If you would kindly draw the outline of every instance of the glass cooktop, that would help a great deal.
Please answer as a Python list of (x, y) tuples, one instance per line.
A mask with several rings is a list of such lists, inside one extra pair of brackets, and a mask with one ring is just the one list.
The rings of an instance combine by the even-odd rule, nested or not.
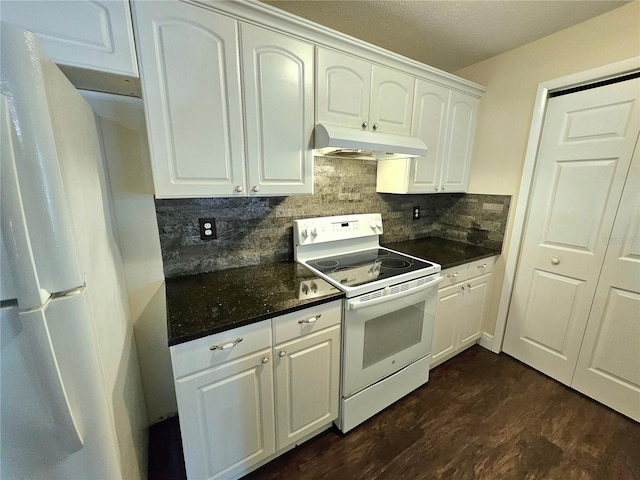
[(426, 269), (435, 266), (432, 263), (403, 255), (386, 249), (378, 248), (307, 261), (308, 265), (342, 285), (351, 287), (365, 284), (420, 270)]

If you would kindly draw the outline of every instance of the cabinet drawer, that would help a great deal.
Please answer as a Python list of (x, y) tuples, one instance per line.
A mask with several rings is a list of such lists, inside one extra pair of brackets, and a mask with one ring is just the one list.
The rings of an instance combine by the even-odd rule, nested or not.
[(441, 289), (459, 282), (466, 280), (469, 264), (463, 264), (461, 265), (444, 270), (441, 273), (443, 280), (439, 288)]
[(468, 264), (467, 279), (471, 279), (480, 275), (491, 273), (493, 269), (495, 263), (496, 257), (491, 257), (475, 261)]
[(340, 300), (284, 315), (273, 319), (274, 337), (274, 343), (276, 344), (312, 333), (334, 325), (340, 324), (341, 320), (342, 306), (342, 301)]
[[(174, 375), (175, 379), (247, 355), (259, 350), (271, 347), (271, 320), (267, 320), (181, 344), (171, 347), (171, 353)], [(224, 346), (224, 349), (211, 349), (212, 346)], [(237, 339), (243, 339), (236, 343)]]

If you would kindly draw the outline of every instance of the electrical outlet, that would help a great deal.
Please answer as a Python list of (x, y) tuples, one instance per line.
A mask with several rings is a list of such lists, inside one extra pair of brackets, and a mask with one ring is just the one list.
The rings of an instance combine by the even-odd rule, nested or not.
[(199, 218), (199, 226), (200, 236), (201, 240), (207, 241), (212, 240), (217, 238), (216, 226), (215, 222), (215, 218)]
[(420, 218), (420, 207), (418, 206), (414, 206), (413, 208), (413, 212), (412, 214), (413, 220), (416, 220)]

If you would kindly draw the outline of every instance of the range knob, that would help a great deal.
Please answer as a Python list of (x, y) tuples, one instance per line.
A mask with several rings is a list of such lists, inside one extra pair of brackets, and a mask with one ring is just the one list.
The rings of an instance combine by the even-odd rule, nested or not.
[(382, 222), (381, 220), (377, 220), (376, 222), (376, 226), (378, 229), (382, 229)]
[(318, 232), (316, 227), (313, 227), (311, 231), (311, 235), (315, 237), (318, 235)]
[(302, 237), (307, 238), (309, 234), (307, 228), (303, 228), (301, 231), (301, 233)]

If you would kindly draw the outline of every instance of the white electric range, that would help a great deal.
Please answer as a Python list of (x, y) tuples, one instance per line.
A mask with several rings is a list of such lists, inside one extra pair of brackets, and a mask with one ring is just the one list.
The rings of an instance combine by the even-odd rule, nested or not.
[(303, 219), (294, 221), (294, 252), (296, 261), (345, 293), (347, 297), (343, 303), (341, 402), (340, 414), (337, 425), (343, 432), (347, 432), (387, 406), (428, 381), (432, 334), (438, 284), (442, 281), (438, 264), (388, 249), (379, 245), (379, 237), (384, 232), (380, 213), (373, 213)]

